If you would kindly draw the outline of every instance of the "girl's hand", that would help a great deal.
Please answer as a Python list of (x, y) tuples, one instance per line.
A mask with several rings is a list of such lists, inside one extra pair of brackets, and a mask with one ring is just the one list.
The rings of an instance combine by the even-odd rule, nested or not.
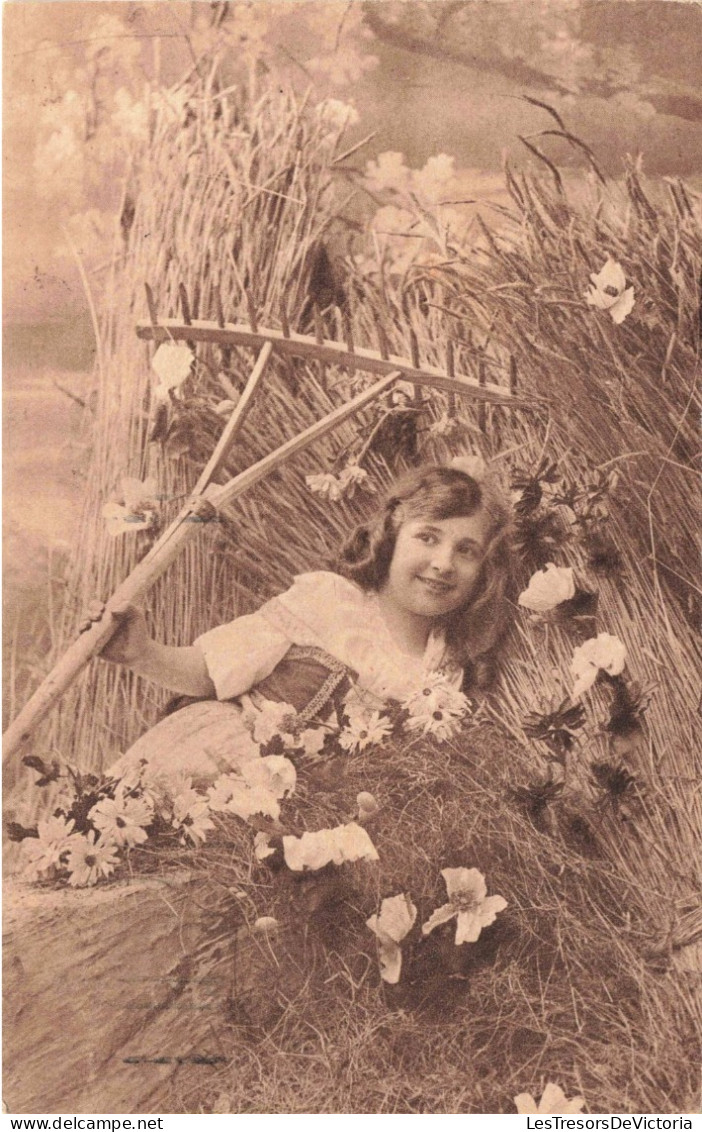
[[(139, 608), (130, 604), (125, 604), (111, 609), (111, 616), (118, 624), (116, 631), (100, 652), (102, 658), (112, 662), (133, 666), (144, 658), (151, 640), (143, 613)], [(80, 633), (90, 628), (91, 624), (101, 619), (105, 611), (105, 605), (95, 602), (89, 606), (85, 618), (79, 627)]]
[[(198, 646), (169, 646), (156, 642), (149, 634), (144, 616), (140, 609), (126, 602), (110, 608), (110, 615), (116, 623), (114, 634), (105, 645), (99, 655), (109, 661), (126, 665), (137, 674), (179, 694), (216, 699), (216, 688), (209, 675), (204, 655)], [(105, 606), (92, 603), (80, 628), (82, 632), (89, 629), (93, 623), (105, 616)]]
[(113, 619), (118, 622), (118, 627), (114, 634), (104, 647), (100, 654), (106, 660), (132, 666), (144, 658), (151, 640), (143, 613), (138, 607), (128, 604), (114, 608), (111, 612)]

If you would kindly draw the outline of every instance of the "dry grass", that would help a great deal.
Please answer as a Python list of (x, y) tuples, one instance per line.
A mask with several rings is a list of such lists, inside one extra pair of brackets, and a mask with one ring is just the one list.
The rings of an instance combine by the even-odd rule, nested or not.
[[(419, 264), (399, 279), (388, 268), (359, 274), (349, 261), (349, 314), (358, 343), (372, 343), (380, 320), (393, 351), (409, 355), (412, 328), (423, 360), (443, 365), (448, 337), (454, 341), (457, 370), (506, 374), (513, 357), (529, 411), (460, 407), (464, 430), (449, 444), (425, 431), (450, 403), (437, 393), (407, 417), (395, 451), (388, 435), (364, 462), (379, 484), (408, 458), (408, 435), (427, 459), (465, 448), (482, 450), (505, 485), (519, 471), (533, 472), (544, 453), (576, 488), (616, 462), (622, 478), (609, 496), (606, 529), (625, 563), (621, 577), (595, 573), (584, 538), (571, 536), (553, 557), (576, 568), (580, 583), (599, 591), (598, 630), (618, 634), (628, 647), (628, 675), (653, 689), (643, 741), (625, 755), (639, 792), (625, 814), (592, 786), (591, 763), (612, 758), (605, 734), (609, 693), (599, 686), (587, 700), (588, 726), (569, 757), (564, 794), (535, 825), (509, 793), (544, 775), (546, 750), (525, 740), (524, 715), (567, 693), (574, 629), (554, 624), (537, 631), (519, 611), (501, 685), (484, 709), (494, 719), (442, 748), (397, 748), (378, 759), (351, 760), (340, 789), (329, 796), (302, 789), (300, 820), (312, 827), (352, 810), (356, 788), (372, 789), (384, 805), (373, 831), (383, 868), (298, 884), (235, 862), (231, 843), (215, 842), (198, 860), (214, 890), (235, 878), (246, 897), (235, 906), (217, 891), (212, 904), (232, 928), (256, 914), (277, 914), (285, 927), (229, 1030), (231, 1068), (220, 1082), (238, 1112), (490, 1112), (510, 1110), (512, 1094), (555, 1080), (570, 1094), (583, 1091), (591, 1111), (687, 1111), (696, 1097), (695, 992), (661, 945), (679, 932), (698, 890), (692, 870), (701, 828), (695, 781), (696, 644), (692, 624), (698, 612), (694, 544), (699, 502), (695, 478), (699, 321), (696, 284), (702, 260), (698, 199), (671, 184), (669, 200), (651, 203), (633, 167), (624, 187), (594, 190), (596, 200), (575, 204), (539, 175), (508, 173), (514, 211), (488, 217), (477, 244)], [(133, 324), (144, 315), (143, 283), (151, 283), (162, 315), (175, 315), (184, 283), (195, 316), (215, 317), (219, 292), (227, 320), (247, 316), (243, 287), (252, 294), (261, 323), (279, 325), (282, 304), (293, 327), (304, 314), (309, 250), (340, 219), (344, 193), (332, 175), (342, 144), (305, 104), (272, 90), (235, 102), (202, 85), (194, 88), (187, 123), (158, 122), (131, 192), (137, 206), (127, 244), (121, 245), (101, 300), (100, 399), (85, 514), (57, 637), (57, 656), (91, 597), (108, 595), (149, 545), (146, 535), (116, 543), (102, 529), (99, 510), (124, 474), (157, 473), (168, 519), (193, 484), (223, 425), (212, 407), (244, 382), (252, 358), (202, 349), (181, 408), (188, 449), (175, 457), (173, 440), (148, 443), (154, 422), (148, 349), (136, 340)], [(287, 586), (295, 571), (318, 567), (368, 505), (364, 496), (332, 507), (307, 491), (303, 474), (328, 468), (361, 445), (378, 416), (370, 409), (253, 491), (187, 550), (153, 591), (148, 612), (160, 639), (182, 644)], [(410, 942), (404, 986), (396, 994), (378, 984), (370, 935), (362, 925), (381, 896), (408, 888), (424, 915), (440, 898), (438, 870), (450, 864), (478, 865), (509, 902), (509, 911), (465, 959), (444, 939)], [(105, 765), (156, 718), (162, 694), (107, 665), (96, 664), (66, 699), (45, 733), (44, 744), (89, 768)], [(347, 397), (357, 378), (347, 372), (277, 364), (228, 464), (228, 475), (244, 467)], [(621, 261), (638, 294), (636, 312), (620, 328), (584, 304), (581, 292), (609, 253)], [(249, 863), (249, 830), (228, 833)], [(194, 1112), (214, 1099), (195, 1092), (182, 1100)], [(566, 509), (555, 507), (556, 522), (567, 535)]]
[[(315, 769), (301, 765), (295, 797), (283, 807), (282, 822), (289, 829), (323, 828), (354, 817), (356, 792), (370, 789), (381, 809), (365, 824), (380, 854), (380, 865), (358, 864), (305, 877), (252, 862), (251, 831), (235, 819), (222, 819), (217, 837), (180, 861), (196, 871), (198, 899), (211, 928), (196, 969), (204, 982), (223, 980), (231, 989), (229, 1017), (205, 1033), (190, 1034), (195, 1048), (223, 1053), (229, 1064), (204, 1090), (202, 1079), (179, 1099), (191, 1110), (212, 1105), (220, 1091), (229, 1095), (231, 1112), (353, 1112), (456, 1113), (512, 1111), (512, 1096), (557, 1080), (569, 1094), (585, 1094), (590, 1112), (686, 1111), (694, 1102), (697, 1079), (697, 1024), (692, 986), (661, 953), (650, 907), (665, 895), (628, 879), (612, 858), (611, 847), (637, 835), (641, 812), (628, 827), (616, 811), (574, 793), (549, 816), (530, 817), (513, 792), (529, 780), (524, 751), (497, 726), (475, 721), (452, 743), (415, 742), (347, 758), (332, 790)], [(466, 864), (482, 869), (490, 891), (504, 895), (509, 906), (477, 944), (455, 948), (451, 924), (423, 938), (419, 927), (446, 897), (439, 869)], [(379, 981), (374, 937), (364, 924), (384, 896), (408, 892), (419, 909), (417, 924), (403, 944), (403, 974), (397, 987)], [(251, 932), (258, 916), (275, 916), (280, 929), (268, 938)]]

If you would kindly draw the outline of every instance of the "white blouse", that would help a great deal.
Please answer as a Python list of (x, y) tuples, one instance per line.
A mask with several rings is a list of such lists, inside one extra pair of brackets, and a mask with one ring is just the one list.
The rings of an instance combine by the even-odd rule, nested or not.
[(297, 576), (289, 590), (265, 604), (255, 613), (244, 616), (199, 636), (194, 643), (203, 653), (208, 671), (220, 700), (241, 696), (270, 674), (292, 645), (315, 646), (326, 651), (358, 674), (358, 687), (382, 699), (402, 699), (409, 695), (427, 673), (441, 668), (450, 682), (459, 688), (463, 672), (454, 664), (448, 664), (443, 633), (431, 632), (423, 657), (404, 653), (392, 636), (382, 614), (377, 595), (334, 573), (319, 571)]

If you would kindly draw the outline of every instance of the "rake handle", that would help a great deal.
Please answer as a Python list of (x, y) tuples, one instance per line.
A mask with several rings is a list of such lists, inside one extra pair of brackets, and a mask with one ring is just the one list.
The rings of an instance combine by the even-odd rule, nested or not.
[(165, 533), (155, 550), (135, 568), (113, 594), (107, 603), (101, 618), (75, 640), (9, 726), (3, 737), (3, 762), (30, 740), (37, 726), (54, 706), (91, 659), (98, 655), (119, 627), (120, 621), (112, 617), (112, 610), (125, 604), (137, 602), (178, 555), (183, 545), (196, 535), (199, 523), (207, 520), (202, 514), (205, 495), (197, 499), (197, 504), (188, 505)]
[(192, 498), (145, 558), (135, 568), (111, 596), (100, 619), (75, 641), (28, 701), (3, 736), (3, 760), (7, 759), (30, 740), (36, 727), (58, 701), (89, 661), (101, 651), (119, 627), (120, 621), (112, 616), (112, 610), (138, 601), (176, 558), (184, 545), (198, 534), (199, 526), (215, 518), (217, 509), (227, 505), (294, 455), (388, 389), (397, 379), (397, 373), (386, 376), (372, 386), (233, 478), (224, 485), (208, 485), (201, 494)]

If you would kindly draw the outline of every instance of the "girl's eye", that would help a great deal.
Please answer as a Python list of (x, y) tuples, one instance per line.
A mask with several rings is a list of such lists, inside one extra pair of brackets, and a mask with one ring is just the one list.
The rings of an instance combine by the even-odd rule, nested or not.
[(428, 545), (433, 545), (436, 541), (436, 536), (429, 532), (419, 532), (415, 537), (419, 540)]

